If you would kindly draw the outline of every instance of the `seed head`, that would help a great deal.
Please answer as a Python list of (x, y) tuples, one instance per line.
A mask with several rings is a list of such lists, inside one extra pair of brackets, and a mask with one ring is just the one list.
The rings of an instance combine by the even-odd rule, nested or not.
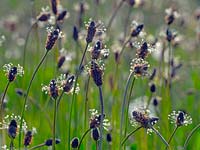
[[(52, 146), (53, 140), (54, 139), (47, 139), (45, 142), (45, 146)], [(56, 138), (55, 141), (56, 144), (58, 144), (62, 141), (61, 140)]]
[(48, 33), (47, 39), (46, 42), (46, 46), (45, 47), (47, 51), (51, 50), (55, 44), (55, 43), (59, 37), (60, 35), (60, 30), (58, 27)]
[(66, 9), (65, 11), (64, 9), (62, 12), (58, 14), (57, 18), (57, 22), (58, 21), (62, 22), (64, 19), (67, 13)]
[(93, 128), (92, 131), (92, 138), (96, 141), (98, 141), (100, 137), (99, 131), (98, 128)]
[(148, 74), (148, 70), (149, 66), (148, 62), (143, 60), (144, 59), (138, 58), (134, 58), (136, 59), (133, 59), (131, 63), (130, 72), (131, 72), (137, 77), (143, 76), (147, 76)]
[(71, 142), (71, 147), (74, 148), (78, 148), (79, 143), (79, 139), (76, 137), (74, 137)]
[(24, 139), (24, 146), (26, 147), (30, 145), (32, 140), (32, 131), (27, 131)]
[(12, 119), (14, 120), (11, 120), (11, 121), (8, 128), (8, 134), (10, 138), (15, 139), (15, 138), (17, 134), (17, 124), (16, 120)]
[(140, 33), (142, 30), (144, 26), (145, 25), (142, 24), (138, 25), (132, 29), (131, 34), (132, 37), (137, 37)]
[(186, 126), (190, 124), (192, 124), (192, 118), (187, 114), (182, 111), (177, 111), (179, 112), (173, 111), (172, 113), (168, 115), (168, 117), (171, 122), (172, 123), (178, 126)]
[(43, 22), (49, 21), (48, 20), (50, 17), (50, 13), (48, 12), (42, 12), (38, 15), (40, 16), (37, 16), (37, 20)]
[(86, 42), (89, 43), (91, 43), (95, 35), (96, 31), (96, 25), (94, 21), (91, 21), (88, 27), (87, 32)]
[(95, 61), (92, 61), (91, 64), (91, 68), (90, 73), (93, 79), (93, 80), (97, 86), (101, 86), (103, 83), (102, 78), (103, 72), (101, 68), (99, 66)]

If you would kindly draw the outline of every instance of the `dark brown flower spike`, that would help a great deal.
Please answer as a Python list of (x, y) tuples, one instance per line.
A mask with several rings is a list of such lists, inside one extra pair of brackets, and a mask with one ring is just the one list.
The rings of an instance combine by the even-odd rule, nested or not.
[(94, 128), (93, 130), (92, 128), (92, 138), (96, 141), (98, 141), (100, 137), (100, 134), (98, 128)]
[(91, 64), (91, 66), (90, 73), (93, 79), (93, 80), (97, 86), (101, 86), (103, 82), (102, 83), (102, 79), (103, 71), (102, 70), (96, 62), (92, 61)]
[(59, 5), (59, 0), (50, 0), (51, 4), (52, 13), (53, 12), (56, 16), (58, 11), (57, 9), (58, 3)]
[(88, 29), (86, 40), (87, 43), (91, 43), (95, 35), (96, 31), (96, 25), (94, 21), (91, 21), (89, 25), (87, 31)]
[[(51, 139), (47, 139), (45, 142), (45, 146), (52, 146), (53, 140)], [(61, 140), (56, 138), (55, 141), (56, 144), (58, 144), (62, 141)]]
[(38, 21), (44, 22), (48, 21), (48, 20), (50, 17), (50, 13), (48, 12), (44, 12), (40, 13), (40, 14), (37, 18)]
[(8, 128), (8, 134), (11, 139), (15, 139), (15, 138), (17, 134), (17, 123), (14, 119), (12, 120), (11, 121)]
[(57, 67), (59, 70), (61, 68), (64, 63), (66, 58), (64, 57), (66, 56), (60, 56), (58, 60)]
[(15, 80), (17, 73), (17, 67), (15, 66), (11, 68), (8, 74), (8, 80), (11, 82)]
[(64, 9), (59, 15), (58, 13), (57, 20), (58, 21), (62, 22), (64, 19), (67, 13), (66, 9), (65, 11)]
[(71, 147), (74, 148), (78, 148), (79, 144), (79, 139), (76, 137), (72, 139), (71, 143)]
[(73, 37), (74, 41), (78, 41), (78, 37), (79, 37), (78, 33), (78, 29), (75, 25), (73, 28)]
[(93, 59), (98, 59), (100, 57), (102, 46), (102, 42), (100, 41), (98, 41), (94, 44), (96, 45), (92, 48), (91, 53), (92, 60)]
[(26, 147), (30, 145), (32, 140), (32, 131), (27, 131), (24, 139), (24, 146)]
[(133, 28), (131, 32), (131, 36), (134, 37), (138, 36), (142, 30), (144, 26), (145, 25), (141, 24), (139, 25), (138, 25), (134, 28)]
[(148, 56), (149, 52), (148, 50), (148, 46), (147, 42), (144, 42), (138, 50), (137, 48), (137, 53), (136, 54), (138, 58), (140, 58), (144, 59)]
[(55, 43), (59, 37), (60, 31), (60, 29), (59, 28), (55, 28), (54, 30), (49, 33), (48, 34), (45, 48), (46, 48), (47, 51), (51, 50), (55, 44)]
[(55, 80), (51, 80), (49, 87), (49, 93), (52, 98), (56, 99), (58, 96), (58, 88), (56, 84), (56, 81)]
[(72, 90), (74, 82), (75, 77), (73, 74), (72, 76), (68, 77), (64, 86), (63, 89), (64, 92), (68, 93)]

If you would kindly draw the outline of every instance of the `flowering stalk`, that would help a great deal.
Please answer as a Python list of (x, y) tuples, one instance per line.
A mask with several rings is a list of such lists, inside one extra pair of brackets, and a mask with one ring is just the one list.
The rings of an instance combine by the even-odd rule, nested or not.
[(186, 150), (187, 146), (189, 142), (189, 141), (193, 135), (200, 127), (200, 123), (194, 128), (193, 129), (189, 134), (187, 137), (187, 138), (184, 144), (184, 150)]
[(83, 141), (83, 140), (87, 134), (91, 131), (91, 128), (89, 128), (83, 135), (81, 139), (77, 149), (79, 150)]
[(102, 144), (103, 136), (102, 138), (103, 132), (103, 124), (104, 110), (103, 97), (102, 90), (102, 86), (99, 86), (99, 91), (100, 101), (101, 113), (100, 128), (100, 138), (99, 145), (99, 149), (102, 150)]
[(141, 126), (135, 129), (127, 135), (121, 143), (121, 146), (123, 146), (130, 136), (131, 136), (137, 131), (143, 127)]
[(43, 144), (40, 144), (30, 148), (29, 150), (31, 150), (39, 148), (45, 146), (45, 143), (41, 143)]
[(107, 27), (107, 31), (111, 26), (113, 21), (116, 16), (118, 11), (122, 6), (122, 5), (124, 2), (124, 0), (121, 0), (120, 2), (115, 9), (109, 21)]
[(158, 130), (157, 130), (152, 126), (151, 128), (160, 138), (166, 146), (166, 147), (170, 147), (168, 143), (160, 133)]
[[(121, 113), (120, 129), (120, 142), (122, 139), (122, 135), (123, 125), (124, 117), (124, 113), (126, 102), (126, 97), (128, 90), (129, 85), (132, 77), (133, 76), (133, 72), (132, 71), (129, 75), (129, 77), (128, 77), (125, 90), (124, 95), (122, 106)], [(120, 148), (121, 150), (121, 146), (120, 144)]]
[(28, 96), (31, 86), (36, 74), (38, 71), (40, 67), (43, 63), (49, 51), (50, 50), (47, 50), (44, 55), (40, 61), (38, 65), (33, 73), (33, 74), (29, 83), (29, 85), (27, 89), (27, 93), (26, 93), (24, 102), (22, 110), (20, 123), (19, 136), (19, 148), (21, 145), (21, 136), (22, 126), (24, 115), (26, 105), (28, 97)]
[[(168, 141), (168, 143), (169, 145), (171, 141), (177, 130), (179, 126), (176, 126), (170, 137)], [(168, 147), (166, 147), (166, 150), (167, 150)]]
[(55, 144), (56, 146), (56, 122), (57, 108), (57, 101), (58, 100), (54, 99), (54, 114), (53, 127), (53, 138), (52, 149), (55, 150), (56, 149)]
[[(5, 89), (3, 95), (1, 99), (1, 114), (3, 110), (3, 107), (5, 96), (9, 87), (9, 86), (11, 82), (9, 81), (8, 81)], [(2, 117), (3, 119), (3, 116)]]

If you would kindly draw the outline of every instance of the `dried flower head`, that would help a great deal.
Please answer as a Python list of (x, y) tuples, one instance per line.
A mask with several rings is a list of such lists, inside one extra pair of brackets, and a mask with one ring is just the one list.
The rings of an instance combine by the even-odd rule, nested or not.
[(86, 23), (87, 31), (86, 42), (89, 43), (90, 43), (94, 40), (93, 39), (95, 36), (96, 35), (100, 36), (102, 34), (106, 31), (105, 27), (101, 21), (96, 21), (98, 22), (93, 21), (90, 19), (88, 23), (87, 25)]
[(103, 74), (103, 70), (102, 69), (97, 63), (98, 62), (92, 61), (91, 60), (91, 65), (90, 74), (93, 79), (93, 80), (97, 86), (101, 86), (103, 83), (102, 78)]
[(15, 139), (15, 138), (17, 134), (17, 124), (16, 120), (13, 119), (13, 121), (12, 119), (8, 127), (8, 134), (10, 138)]
[(71, 141), (71, 147), (74, 148), (78, 148), (79, 143), (79, 139), (76, 137), (74, 137)]
[(7, 64), (6, 63), (3, 67), (3, 68), (6, 73), (7, 79), (8, 77), (9, 82), (11, 82), (15, 80), (16, 76), (22, 76), (24, 73), (23, 67), (18, 64), (19, 65), (15, 66), (11, 63)]
[(49, 21), (47, 20), (49, 19), (51, 15), (50, 16), (50, 12), (42, 12), (37, 16), (37, 20), (43, 22)]
[(109, 54), (109, 49), (106, 49), (106, 45), (103, 44), (102, 41), (98, 40), (95, 44), (94, 47), (91, 48), (87, 51), (90, 51), (91, 55), (91, 58), (94, 59), (99, 59), (101, 55), (102, 56), (104, 56), (102, 57), (107, 58)]
[[(45, 142), (45, 146), (52, 146), (53, 140), (54, 139), (47, 139)], [(55, 141), (56, 144), (58, 144), (62, 141), (61, 140), (56, 138)]]
[(143, 24), (139, 24), (135, 21), (132, 21), (131, 26), (132, 27), (131, 30), (131, 36), (133, 37), (137, 37), (141, 32), (144, 26)]
[(168, 115), (168, 117), (171, 123), (174, 124), (178, 126), (188, 126), (186, 125), (192, 124), (192, 119), (189, 115), (182, 111), (176, 111), (178, 112), (174, 111), (172, 113)]
[(171, 7), (169, 8), (168, 8), (164, 11), (166, 12), (165, 21), (167, 25), (171, 25), (174, 21), (174, 20), (180, 16), (178, 12), (176, 11), (177, 10)]
[(58, 27), (55, 28), (51, 27), (47, 29), (48, 33), (47, 39), (46, 42), (46, 46), (45, 47), (47, 51), (51, 50), (55, 44), (55, 43), (59, 37), (60, 38), (62, 35), (62, 33)]
[(45, 91), (46, 95), (48, 92), (51, 97), (55, 100), (56, 100), (59, 95), (59, 92), (60, 88), (58, 84), (57, 86), (57, 81), (53, 79), (54, 80), (51, 80), (49, 85), (48, 86), (44, 86), (42, 87), (42, 91)]
[(26, 147), (30, 145), (32, 140), (32, 135), (33, 137), (32, 131), (27, 131), (25, 135), (24, 142), (24, 146)]
[[(91, 109), (89, 110), (91, 114), (90, 121), (90, 127), (91, 129), (95, 128), (99, 128), (100, 126), (101, 116), (98, 112), (98, 111), (94, 109)], [(105, 118), (105, 114), (103, 117), (103, 128), (108, 131), (110, 126), (111, 126), (111, 125), (108, 119)]]
[(150, 66), (148, 62), (140, 58), (137, 58), (133, 59), (130, 65), (131, 65), (130, 70), (130, 72), (134, 74), (136, 78), (137, 77), (150, 75), (148, 73), (148, 69)]

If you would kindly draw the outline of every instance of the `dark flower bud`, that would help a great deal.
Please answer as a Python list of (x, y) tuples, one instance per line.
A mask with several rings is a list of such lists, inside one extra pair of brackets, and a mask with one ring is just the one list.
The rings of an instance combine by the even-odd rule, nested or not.
[(63, 21), (67, 13), (67, 12), (68, 11), (64, 10), (58, 15), (57, 20), (58, 21)]
[(18, 88), (14, 90), (16, 91), (15, 92), (18, 94), (16, 95), (23, 96), (25, 95), (23, 90)]
[(93, 59), (98, 59), (100, 55), (102, 47), (102, 42), (101, 41), (97, 41), (95, 44), (95, 45), (92, 50), (91, 53), (92, 60)]
[(51, 80), (50, 85), (49, 84), (50, 90), (49, 90), (51, 97), (53, 97), (55, 100), (58, 96), (58, 88), (56, 84), (56, 81), (55, 80)]
[(8, 134), (10, 138), (15, 139), (17, 132), (17, 122), (15, 120), (11, 120), (11, 121), (8, 128)]
[(150, 86), (150, 90), (153, 94), (156, 90), (156, 87), (154, 83), (153, 82)]
[(74, 80), (75, 77), (73, 75), (71, 76), (67, 79), (65, 84), (63, 88), (63, 91), (67, 93), (71, 91), (69, 90), (71, 90), (73, 86)]
[(51, 4), (52, 12), (56, 15), (57, 14), (57, 10), (58, 0), (51, 0)]
[(57, 40), (59, 36), (59, 31), (60, 31), (57, 27), (56, 29), (48, 34), (45, 48), (47, 49), (45, 50), (49, 50), (48, 51), (52, 49), (55, 44), (55, 43)]
[(96, 62), (92, 61), (91, 64), (91, 68), (90, 72), (93, 79), (93, 80), (97, 86), (101, 86), (102, 84), (102, 78), (103, 72)]
[(32, 138), (32, 131), (27, 131), (27, 132), (24, 139), (24, 145), (25, 147), (31, 144)]
[(74, 41), (77, 41), (79, 36), (78, 35), (78, 29), (75, 25), (73, 28), (73, 37)]
[(140, 58), (145, 59), (149, 53), (148, 48), (148, 46), (146, 42), (144, 42), (141, 47), (137, 50), (137, 56)]
[(170, 43), (173, 38), (172, 32), (171, 32), (168, 28), (166, 32), (166, 36), (168, 43), (169, 41)]
[(65, 61), (65, 56), (60, 56), (58, 60), (57, 67), (58, 69), (61, 68)]
[(141, 24), (139, 25), (134, 29), (132, 31), (131, 36), (134, 37), (138, 36), (139, 34), (142, 30), (144, 26), (145, 25)]
[(111, 133), (107, 133), (106, 138), (107, 142), (110, 143), (112, 142), (112, 138)]
[(96, 141), (98, 141), (100, 136), (98, 128), (94, 128), (93, 130), (92, 128), (92, 138)]
[[(53, 140), (54, 139), (49, 139), (45, 141), (45, 146), (52, 146)], [(60, 139), (55, 139), (55, 143), (58, 144), (61, 142)]]
[(50, 17), (50, 13), (44, 12), (40, 14), (37, 18), (38, 21), (46, 22)]
[(96, 26), (94, 21), (91, 21), (88, 27), (88, 30), (86, 40), (87, 43), (91, 43), (95, 35), (96, 31)]
[(78, 148), (79, 143), (79, 139), (76, 137), (72, 139), (71, 143), (71, 147), (74, 148)]
[(183, 125), (184, 121), (184, 112), (180, 111), (177, 117), (177, 123), (176, 121), (177, 126), (179, 126)]
[(15, 66), (11, 68), (8, 74), (8, 79), (10, 82), (14, 81), (17, 74), (17, 66), (16, 68)]
[(153, 100), (153, 104), (155, 107), (158, 106), (158, 99), (155, 97)]
[(165, 18), (165, 20), (166, 24), (170, 25), (174, 22), (175, 18), (173, 14), (169, 15), (168, 14)]

